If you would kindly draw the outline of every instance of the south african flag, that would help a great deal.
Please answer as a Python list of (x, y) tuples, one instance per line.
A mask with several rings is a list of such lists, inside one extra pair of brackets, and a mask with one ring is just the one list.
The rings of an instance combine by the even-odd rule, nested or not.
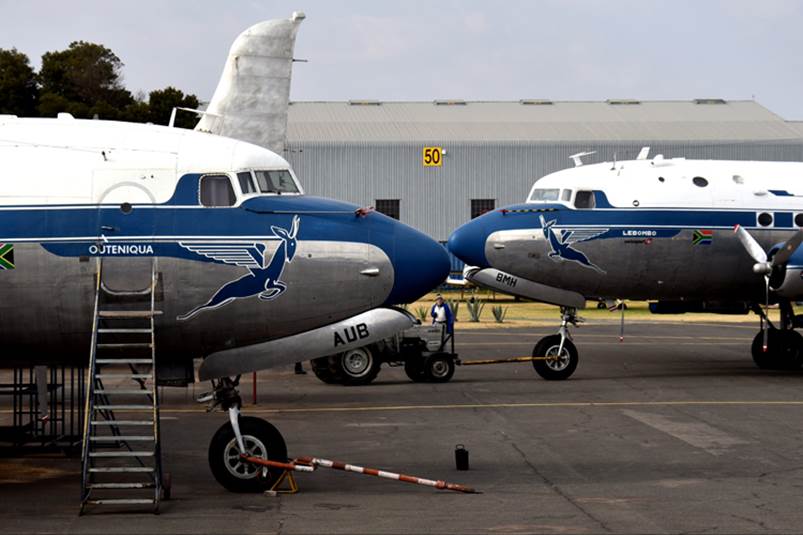
[(699, 229), (694, 231), (692, 238), (692, 244), (696, 246), (697, 245), (711, 245), (713, 238), (713, 230), (701, 230)]
[(8, 270), (15, 269), (14, 261), (14, 257), (13, 244), (9, 244), (0, 244), (0, 270)]

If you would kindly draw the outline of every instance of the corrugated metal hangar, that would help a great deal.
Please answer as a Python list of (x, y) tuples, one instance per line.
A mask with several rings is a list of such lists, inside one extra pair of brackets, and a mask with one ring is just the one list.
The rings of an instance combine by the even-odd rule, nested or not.
[(454, 228), (481, 212), (524, 200), (536, 178), (572, 165), (569, 155), (587, 150), (597, 153), (584, 159), (587, 163), (635, 158), (642, 146), (650, 145), (652, 155), (660, 153), (670, 157), (803, 161), (803, 123), (786, 121), (754, 101), (727, 101), (716, 98), (690, 101), (656, 101), (612, 100), (601, 102), (565, 102), (542, 100), (524, 100), (516, 102), (467, 102), (463, 101), (405, 102), (356, 101), (344, 102), (293, 102), (289, 108), (286, 156), (309, 194), (339, 198), (386, 212), (444, 242)]

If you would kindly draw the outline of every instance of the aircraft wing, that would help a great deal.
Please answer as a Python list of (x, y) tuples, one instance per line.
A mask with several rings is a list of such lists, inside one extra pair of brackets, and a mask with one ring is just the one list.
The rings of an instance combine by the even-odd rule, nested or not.
[(264, 269), (264, 254), (266, 248), (264, 244), (256, 242), (179, 242), (180, 246), (194, 253), (220, 263), (230, 264), (253, 269)]

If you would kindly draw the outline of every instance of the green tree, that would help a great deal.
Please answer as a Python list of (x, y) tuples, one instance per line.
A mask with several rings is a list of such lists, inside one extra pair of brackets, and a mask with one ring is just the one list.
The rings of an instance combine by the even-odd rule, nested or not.
[(42, 66), (39, 73), (41, 89), (40, 115), (51, 116), (59, 111), (67, 111), (78, 117), (88, 118), (97, 115), (103, 119), (120, 119), (124, 109), (135, 101), (130, 92), (123, 87), (121, 73), (123, 62), (109, 49), (102, 45), (81, 41), (71, 42), (67, 50), (47, 52), (42, 57)]
[(36, 114), (36, 108), (38, 97), (38, 89), (35, 72), (30, 66), (29, 57), (13, 48), (10, 50), (0, 49), (0, 114), (12, 114), (20, 116), (32, 116)]
[[(150, 91), (148, 104), (149, 108), (149, 121), (155, 124), (166, 125), (169, 123), (170, 116), (174, 107), (181, 107), (193, 109), (198, 109), (200, 103), (196, 95), (182, 93), (184, 92), (171, 86), (169, 86), (161, 90)], [(185, 128), (193, 128), (199, 119), (192, 113), (179, 111), (176, 117), (175, 126)]]

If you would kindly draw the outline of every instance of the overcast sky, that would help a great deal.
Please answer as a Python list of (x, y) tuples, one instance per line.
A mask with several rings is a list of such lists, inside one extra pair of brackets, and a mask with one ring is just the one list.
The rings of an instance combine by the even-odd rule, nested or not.
[(126, 85), (133, 91), (146, 91), (172, 85), (208, 100), (212, 95), (232, 40), (246, 27), (269, 18), (287, 18), (295, 9), (307, 13), (297, 39), (296, 56), (310, 61), (295, 65), (291, 99), (296, 100), (345, 100), (362, 98), (388, 100), (431, 100), (439, 97), (472, 100), (517, 100), (523, 98), (548, 98), (556, 100), (602, 100), (610, 98), (679, 99), (710, 97), (756, 100), (786, 119), (803, 119), (803, 0), (646, 0), (422, 1), (226, 0), (78, 0), (38, 1), (0, 0), (0, 48), (15, 47), (28, 55), (37, 67), (42, 52), (64, 48), (73, 40), (94, 41), (108, 46), (123, 60)]

